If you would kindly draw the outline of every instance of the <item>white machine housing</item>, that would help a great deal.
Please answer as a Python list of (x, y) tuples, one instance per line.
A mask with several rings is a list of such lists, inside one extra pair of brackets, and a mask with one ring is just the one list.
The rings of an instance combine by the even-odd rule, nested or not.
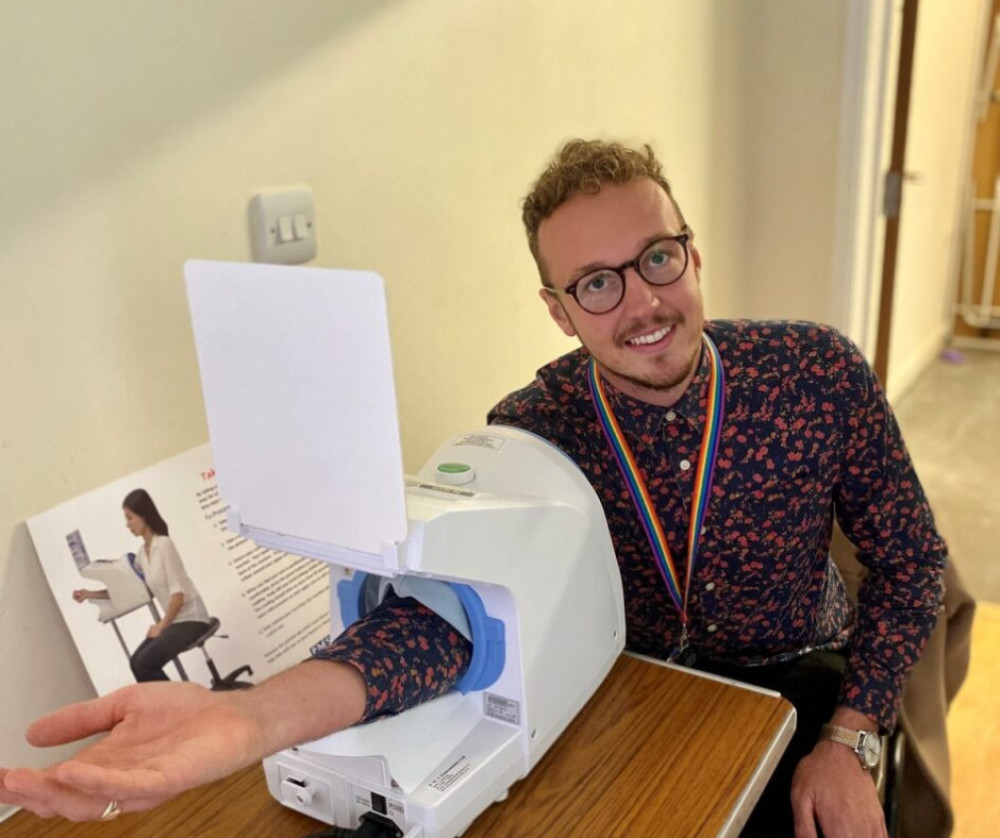
[[(517, 429), (494, 426), (455, 436), (440, 447), (415, 478), (403, 478), (383, 281), (372, 272), (189, 261), (185, 270), (215, 467), (230, 529), (263, 545), (331, 562), (334, 581), (348, 568), (397, 580), (433, 580), (470, 586), (491, 618), (502, 621), (503, 664), (493, 681), (464, 693), (458, 690), (408, 710), (272, 756), (264, 762), (270, 792), (289, 807), (341, 827), (354, 827), (371, 810), (392, 819), (408, 838), (454, 838), (534, 766), (597, 688), (624, 647), (625, 623), (620, 576), (601, 504), (585, 476), (567, 456), (543, 439)], [(487, 648), (473, 630), (474, 649)]]
[[(415, 479), (407, 480), (406, 501), (410, 532), (395, 552), (401, 572), (472, 585), (489, 615), (503, 619), (505, 664), (497, 682), (464, 696), (456, 691), (393, 717), (353, 728), (264, 761), (271, 794), (291, 807), (330, 823), (355, 826), (363, 813), (375, 806), (407, 832), (419, 824), (424, 838), (454, 838), (489, 805), (532, 768), (599, 686), (624, 646), (625, 629), (621, 583), (602, 508), (587, 479), (567, 457), (545, 441), (516, 429), (495, 426), (454, 437), (439, 448)], [(440, 484), (438, 466), (455, 462), (470, 466), (475, 477), (461, 487)]]

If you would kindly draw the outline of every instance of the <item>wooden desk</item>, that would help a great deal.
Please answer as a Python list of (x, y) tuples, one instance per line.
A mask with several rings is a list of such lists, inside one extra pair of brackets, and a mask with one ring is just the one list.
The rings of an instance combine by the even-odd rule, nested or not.
[[(605, 838), (609, 835), (636, 838), (710, 838), (736, 836), (794, 728), (794, 710), (782, 698), (624, 655), (590, 702), (526, 779), (515, 785), (506, 801), (492, 806), (466, 831), (464, 838)], [(323, 825), (277, 804), (268, 794), (261, 769), (254, 766), (216, 784), (192, 791), (148, 813), (125, 815), (113, 822), (80, 824), (42, 820), (22, 811), (0, 826), (0, 838), (229, 838), (298, 838), (320, 830)]]

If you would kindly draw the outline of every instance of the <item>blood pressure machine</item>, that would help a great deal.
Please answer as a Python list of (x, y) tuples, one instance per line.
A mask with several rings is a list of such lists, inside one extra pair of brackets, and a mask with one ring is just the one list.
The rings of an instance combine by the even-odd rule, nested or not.
[(473, 640), (474, 652), (468, 672), (452, 692), (395, 716), (355, 727), (267, 758), (264, 765), (270, 792), (289, 807), (340, 827), (354, 827), (371, 812), (392, 821), (407, 838), (454, 838), (533, 767), (598, 687), (625, 644), (622, 587), (601, 504), (585, 477), (563, 453), (532, 433), (495, 426), (456, 435), (443, 444), (414, 478), (403, 475), (383, 285), (375, 273), (190, 261), (185, 269), (215, 466), (231, 529), (261, 544), (331, 562), (333, 625), (347, 624), (373, 606), (388, 587), (426, 603)]

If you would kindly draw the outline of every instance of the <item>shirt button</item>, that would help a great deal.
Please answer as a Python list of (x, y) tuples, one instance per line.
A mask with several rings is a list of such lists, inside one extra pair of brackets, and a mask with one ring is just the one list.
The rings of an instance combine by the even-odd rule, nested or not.
[(714, 582), (709, 582), (705, 584), (704, 588), (705, 590), (710, 592), (715, 590), (716, 586)]
[(689, 460), (683, 458), (679, 464), (681, 471), (687, 471), (691, 468), (691, 464)]
[(676, 419), (677, 415), (672, 409), (666, 415), (666, 420), (672, 422)]
[(711, 624), (706, 627), (708, 632), (711, 633), (715, 633), (717, 630), (717, 625), (715, 624)]

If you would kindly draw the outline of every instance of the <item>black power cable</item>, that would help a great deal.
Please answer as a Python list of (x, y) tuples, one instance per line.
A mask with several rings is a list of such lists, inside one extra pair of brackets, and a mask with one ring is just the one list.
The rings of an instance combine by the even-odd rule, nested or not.
[(390, 819), (374, 812), (367, 812), (361, 816), (359, 826), (355, 829), (348, 829), (334, 826), (322, 831), (305, 836), (303, 838), (401, 838), (403, 833), (399, 827)]

